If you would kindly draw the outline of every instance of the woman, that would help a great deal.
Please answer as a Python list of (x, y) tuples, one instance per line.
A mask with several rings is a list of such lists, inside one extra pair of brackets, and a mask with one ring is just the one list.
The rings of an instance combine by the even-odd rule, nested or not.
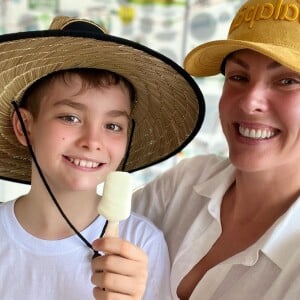
[(300, 188), (300, 50), (299, 1), (250, 0), (243, 5), (232, 22), (227, 40), (206, 43), (193, 49), (185, 58), (185, 68), (193, 76), (208, 76), (223, 73), (225, 77), (219, 108), (221, 124), (229, 147), (229, 159), (224, 159), (213, 155), (197, 157), (185, 160), (136, 193), (134, 200), (135, 209), (151, 218), (165, 234), (171, 256), (171, 286), (173, 299), (220, 299), (224, 300), (243, 299), (298, 299), (300, 292), (299, 284), (300, 228), (299, 216), (300, 210), (299, 192)]

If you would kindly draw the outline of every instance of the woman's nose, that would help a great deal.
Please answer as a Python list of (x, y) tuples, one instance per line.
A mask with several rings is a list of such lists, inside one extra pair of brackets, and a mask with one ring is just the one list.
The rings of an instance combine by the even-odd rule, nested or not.
[(268, 110), (269, 104), (269, 93), (267, 88), (263, 86), (258, 84), (257, 85), (253, 84), (255, 85), (247, 86), (239, 102), (240, 107), (245, 113), (250, 114), (260, 113), (265, 112)]

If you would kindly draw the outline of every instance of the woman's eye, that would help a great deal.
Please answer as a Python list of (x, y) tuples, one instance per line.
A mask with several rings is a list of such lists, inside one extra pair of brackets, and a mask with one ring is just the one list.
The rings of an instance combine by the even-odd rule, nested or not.
[(60, 119), (66, 122), (71, 123), (78, 123), (80, 122), (79, 118), (73, 115), (64, 115), (66, 116), (61, 116)]
[(247, 81), (247, 78), (245, 76), (239, 75), (230, 75), (232, 76), (228, 76), (228, 79), (232, 81)]
[(106, 128), (107, 129), (113, 131), (120, 131), (122, 130), (121, 126), (118, 125), (113, 123), (110, 123), (105, 126)]
[(284, 78), (283, 80), (282, 78), (279, 82), (281, 83), (279, 84), (286, 85), (299, 84), (300, 82), (300, 81), (292, 78)]

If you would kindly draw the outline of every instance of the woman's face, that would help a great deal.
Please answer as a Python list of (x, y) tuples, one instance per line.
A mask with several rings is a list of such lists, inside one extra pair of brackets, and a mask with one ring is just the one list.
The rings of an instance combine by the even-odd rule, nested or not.
[(221, 124), (229, 146), (230, 159), (238, 169), (250, 172), (268, 170), (282, 166), (290, 166), (296, 169), (300, 164), (300, 74), (281, 65), (270, 58), (250, 50), (242, 50), (232, 54), (227, 60), (225, 68), (225, 79), (222, 96), (219, 105)]

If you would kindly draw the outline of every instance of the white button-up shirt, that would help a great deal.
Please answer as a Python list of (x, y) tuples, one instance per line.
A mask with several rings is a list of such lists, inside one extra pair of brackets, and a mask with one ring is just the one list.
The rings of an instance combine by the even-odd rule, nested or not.
[[(206, 254), (219, 237), (222, 231), (220, 216), (220, 209), (223, 195), (235, 179), (235, 170), (228, 160), (212, 156), (201, 156), (184, 160), (175, 167), (144, 188), (137, 191), (133, 199), (133, 209), (152, 219), (157, 226), (163, 230), (168, 244), (172, 266), (171, 275), (171, 285), (173, 299), (178, 299), (176, 292), (178, 285), (184, 277)], [(300, 198), (298, 198), (285, 214), (280, 217), (265, 234), (252, 245), (245, 250), (220, 263), (208, 271), (195, 288), (189, 300), (280, 300), (300, 300)]]

